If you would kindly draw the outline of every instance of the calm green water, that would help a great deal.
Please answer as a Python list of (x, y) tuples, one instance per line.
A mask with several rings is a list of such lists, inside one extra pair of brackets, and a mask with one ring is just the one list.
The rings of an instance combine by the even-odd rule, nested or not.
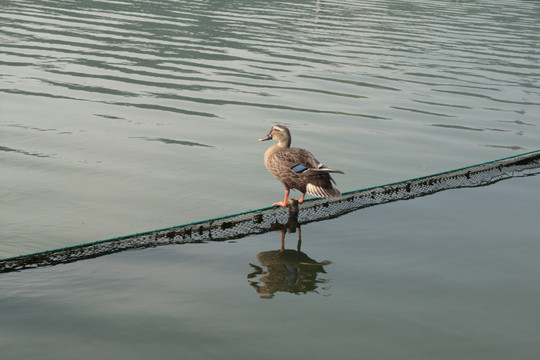
[(0, 278), (0, 317), (2, 321), (0, 344), (3, 359), (209, 359), (329, 359), (427, 359), (529, 360), (536, 358), (540, 350), (538, 335), (540, 331), (540, 263), (538, 259), (540, 226), (537, 220), (540, 198), (530, 196), (540, 185), (539, 175), (533, 177), (509, 179), (484, 188), (451, 190), (426, 197), (368, 208), (336, 219), (302, 226), (302, 253), (297, 253), (297, 233), (287, 235), (285, 245), (289, 253), (286, 260), (275, 255), (280, 246), (280, 232), (243, 238), (234, 242), (180, 245), (125, 252), (70, 264), (4, 274)]
[[(0, 258), (119, 236), (264, 207), (283, 198), (283, 188), (265, 169), (261, 159), (268, 144), (256, 142), (275, 122), (290, 126), (294, 145), (308, 148), (323, 162), (347, 173), (334, 178), (343, 192), (475, 164), (540, 148), (540, 3), (536, 1), (452, 1), (448, 0), (384, 1), (218, 1), (7, 1), (0, 3), (0, 185), (1, 211)], [(538, 353), (540, 285), (538, 254), (539, 176), (507, 180), (485, 188), (454, 190), (427, 197), (365, 209), (340, 218), (302, 227), (302, 253), (296, 252), (296, 234), (288, 234), (286, 246), (297, 267), (275, 258), (281, 234), (271, 233), (224, 243), (195, 244), (125, 252), (88, 261), (0, 275), (0, 351), (2, 359), (172, 359), (271, 359), (280, 358), (317, 359), (533, 359)]]

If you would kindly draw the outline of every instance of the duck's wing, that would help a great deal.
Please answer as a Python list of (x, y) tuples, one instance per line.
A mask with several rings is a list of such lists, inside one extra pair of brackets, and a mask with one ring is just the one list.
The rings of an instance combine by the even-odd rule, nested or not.
[(288, 157), (287, 164), (291, 170), (298, 174), (307, 175), (314, 175), (318, 173), (339, 173), (344, 174), (342, 171), (328, 167), (320, 162), (308, 151), (302, 148), (290, 148), (288, 152)]
[(333, 180), (329, 173), (343, 173), (342, 171), (330, 168), (321, 163), (307, 150), (300, 148), (287, 148), (277, 152), (268, 159), (267, 166), (271, 173), (283, 183), (286, 188), (294, 188), (304, 193), (307, 192), (315, 196), (334, 198), (341, 196), (341, 192), (332, 185)]
[(306, 192), (312, 195), (327, 198), (337, 198), (341, 197), (341, 193), (332, 183), (336, 184), (330, 174), (331, 173), (343, 173), (342, 171), (328, 167), (318, 161), (311, 153), (304, 149), (300, 148), (294, 148), (295, 160), (298, 160), (298, 164), (290, 168), (296, 173), (298, 181), (304, 185), (305, 185)]

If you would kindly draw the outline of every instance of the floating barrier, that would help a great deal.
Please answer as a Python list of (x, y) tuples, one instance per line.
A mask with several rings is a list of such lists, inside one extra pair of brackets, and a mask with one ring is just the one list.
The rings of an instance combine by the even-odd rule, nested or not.
[[(180, 244), (210, 241), (224, 241), (272, 231), (276, 223), (285, 224), (290, 216), (287, 209), (272, 206), (240, 213), (137, 234), (120, 237), (0, 260), (0, 272), (20, 271), (24, 269), (61, 264), (102, 256), (127, 250), (153, 247), (174, 244)], [(540, 149), (531, 152), (450, 171), (370, 188), (346, 192), (340, 199), (309, 199), (300, 205), (297, 221), (300, 225), (337, 217), (356, 210), (399, 200), (404, 200), (424, 196), (448, 189), (483, 186), (513, 177), (534, 175), (540, 173)]]

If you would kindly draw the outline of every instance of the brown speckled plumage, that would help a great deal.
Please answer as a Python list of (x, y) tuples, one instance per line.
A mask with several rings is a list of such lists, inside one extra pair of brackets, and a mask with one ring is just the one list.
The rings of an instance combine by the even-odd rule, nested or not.
[[(277, 203), (274, 205), (287, 206), (289, 202), (288, 199), (289, 190), (294, 189), (299, 190), (303, 195), (299, 202), (302, 202), (306, 192), (314, 196), (330, 198), (336, 198), (341, 196), (339, 190), (333, 186), (334, 181), (329, 173), (343, 173), (342, 171), (326, 167), (322, 164), (308, 151), (302, 148), (294, 147), (290, 147), (291, 141), (290, 131), (285, 126), (279, 125), (275, 125), (271, 130), (267, 137), (259, 140), (262, 141), (273, 139), (279, 142), (272, 146), (265, 152), (264, 159), (265, 165), (271, 174), (275, 177), (282, 183), (286, 190), (284, 203)], [(298, 166), (297, 173), (292, 169)]]

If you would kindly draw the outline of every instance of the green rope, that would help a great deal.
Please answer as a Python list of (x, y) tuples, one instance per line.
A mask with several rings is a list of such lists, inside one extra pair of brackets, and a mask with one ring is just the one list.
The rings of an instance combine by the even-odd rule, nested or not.
[[(275, 206), (261, 208), (160, 229), (67, 247), (8, 258), (0, 260), (0, 272), (14, 271), (41, 266), (45, 266), (76, 261), (131, 249), (151, 247), (172, 244), (208, 241), (222, 241), (270, 231), (275, 223), (286, 224), (289, 214), (288, 210)], [(362, 208), (399, 200), (414, 198), (453, 188), (481, 186), (512, 177), (538, 173), (540, 166), (540, 149), (530, 152), (435, 174), (363, 189), (344, 192), (340, 199), (326, 199), (314, 198), (306, 200), (301, 206), (301, 211), (296, 214), (298, 223), (302, 224), (336, 217)]]

